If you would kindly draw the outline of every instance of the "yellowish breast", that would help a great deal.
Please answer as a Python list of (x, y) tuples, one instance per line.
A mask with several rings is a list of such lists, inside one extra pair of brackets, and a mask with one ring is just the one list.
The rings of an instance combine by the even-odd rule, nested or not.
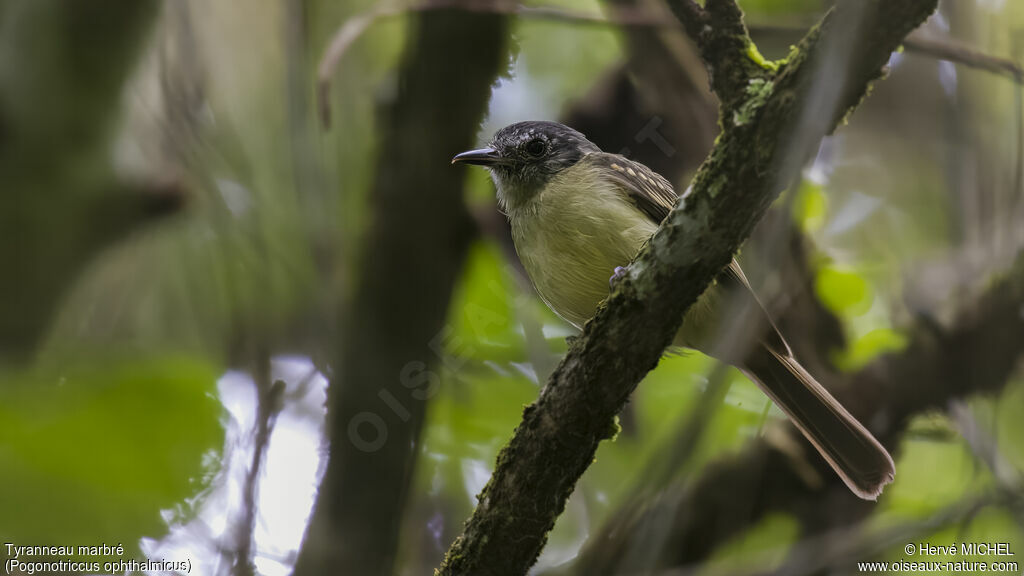
[(577, 164), (554, 177), (541, 193), (522, 206), (509, 211), (513, 238), (518, 255), (542, 299), (560, 316), (578, 327), (594, 315), (597, 305), (609, 292), (609, 281), (616, 267), (627, 265), (642, 245), (656, 231), (656, 225), (632, 205), (614, 183), (603, 181)]

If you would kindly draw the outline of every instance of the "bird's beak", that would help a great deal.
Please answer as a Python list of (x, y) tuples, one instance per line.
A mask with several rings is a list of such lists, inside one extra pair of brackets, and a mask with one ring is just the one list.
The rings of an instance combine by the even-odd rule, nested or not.
[(503, 159), (495, 149), (488, 147), (479, 149), (467, 151), (456, 155), (452, 160), (452, 164), (460, 163), (484, 166), (490, 166), (501, 163)]

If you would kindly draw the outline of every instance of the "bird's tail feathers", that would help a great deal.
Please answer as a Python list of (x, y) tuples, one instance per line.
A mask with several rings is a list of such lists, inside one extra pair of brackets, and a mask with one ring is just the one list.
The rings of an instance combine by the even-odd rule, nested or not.
[(886, 484), (892, 482), (895, 472), (893, 460), (887, 451), (862, 424), (858, 421), (791, 356), (766, 345), (758, 345), (742, 368), (787, 415), (855, 494), (866, 500), (876, 500)]

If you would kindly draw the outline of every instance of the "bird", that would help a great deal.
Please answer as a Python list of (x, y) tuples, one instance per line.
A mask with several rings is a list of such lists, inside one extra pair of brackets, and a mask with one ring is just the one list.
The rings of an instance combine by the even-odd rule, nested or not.
[[(602, 150), (581, 133), (561, 123), (546, 121), (522, 121), (499, 129), (485, 147), (456, 154), (451, 163), (482, 166), (488, 170), (495, 186), (498, 205), (509, 221), (516, 253), (542, 301), (559, 316), (579, 329), (594, 315), (600, 302), (609, 295), (609, 283), (628, 265), (679, 201), (671, 183), (641, 163)], [(875, 437), (802, 367), (754, 293), (735, 258), (687, 312), (670, 347), (693, 349), (735, 366), (752, 379), (785, 414), (857, 497), (874, 501), (895, 477), (893, 458)], [(729, 319), (728, 305), (738, 302), (741, 316), (736, 322), (751, 333), (752, 349), (740, 355), (717, 343), (720, 331)]]

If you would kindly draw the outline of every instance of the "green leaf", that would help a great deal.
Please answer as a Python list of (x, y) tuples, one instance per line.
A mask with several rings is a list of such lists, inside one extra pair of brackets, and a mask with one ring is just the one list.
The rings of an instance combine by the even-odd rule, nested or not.
[(855, 340), (849, 345), (848, 349), (838, 354), (835, 358), (836, 365), (847, 372), (855, 371), (863, 367), (877, 356), (883, 353), (901, 350), (907, 345), (907, 340), (904, 334), (888, 328), (879, 328), (868, 332)]
[(801, 184), (792, 206), (792, 216), (795, 222), (799, 224), (805, 233), (811, 233), (819, 231), (825, 225), (828, 205), (827, 197), (821, 185), (804, 180)]
[(129, 558), (141, 536), (159, 536), (167, 528), (160, 512), (180, 507), (182, 502), (203, 490), (203, 459), (222, 446), (221, 408), (215, 396), (216, 371), (208, 364), (191, 358), (163, 357), (153, 359), (94, 362), (58, 373), (41, 371), (9, 378), (0, 389), (0, 470), (0, 539), (22, 545), (72, 545), (123, 544)]
[(867, 312), (870, 308), (874, 298), (874, 293), (867, 281), (855, 272), (834, 267), (823, 267), (818, 273), (815, 279), (815, 290), (818, 297), (826, 307), (835, 312), (845, 316), (858, 316)]
[[(497, 245), (479, 242), (472, 245), (469, 252), (463, 277), (453, 296), (449, 313), (449, 323), (454, 332), (450, 342), (464, 343), (458, 350), (447, 350), (448, 353), (478, 357), (475, 352), (484, 346), (518, 347), (520, 338), (516, 335), (510, 303), (512, 296), (507, 283), (507, 275), (504, 269), (505, 263)], [(489, 356), (481, 357), (490, 360)]]
[[(897, 476), (892, 486), (886, 488), (881, 507), (888, 517), (874, 521), (878, 525), (901, 519), (926, 517), (957, 501), (969, 492), (991, 486), (991, 478), (979, 475), (971, 453), (963, 441), (946, 442), (924, 438), (904, 440), (900, 449), (894, 452), (898, 458), (896, 465)], [(917, 418), (930, 418), (926, 415)]]
[(781, 514), (771, 514), (732, 541), (718, 548), (708, 561), (714, 573), (747, 573), (753, 569), (768, 571), (780, 565), (786, 557), (791, 545), (795, 542), (800, 534), (800, 526), (793, 517)]

